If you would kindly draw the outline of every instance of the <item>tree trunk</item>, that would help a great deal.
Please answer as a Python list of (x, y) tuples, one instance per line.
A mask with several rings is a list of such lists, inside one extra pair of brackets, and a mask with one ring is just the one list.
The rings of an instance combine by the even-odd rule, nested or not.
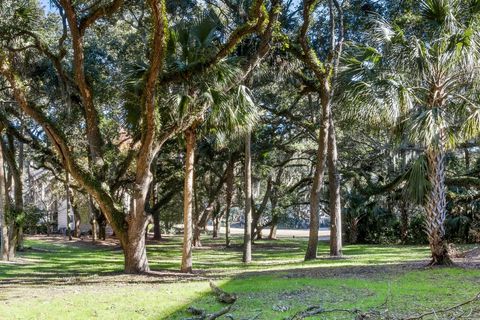
[(245, 264), (251, 262), (252, 258), (252, 252), (251, 254), (252, 246), (251, 232), (252, 224), (252, 192), (251, 169), (251, 134), (249, 130), (245, 137), (245, 224), (244, 233), (243, 256), (242, 260)]
[[(16, 212), (23, 214), (24, 212), (23, 189), (23, 184), (24, 180), (23, 176), (24, 168), (24, 145), (22, 141), (18, 141), (18, 146), (19, 150), (18, 155), (18, 164), (17, 169), (18, 167), (19, 180), (20, 182), (17, 187), (17, 182), (15, 179), (15, 192), (19, 194), (15, 196), (15, 202)], [(23, 230), (25, 222), (24, 220), (18, 224), (17, 229), (17, 238), (16, 249), (20, 251), (24, 251), (24, 234)], [(22, 131), (23, 134), (23, 128)]]
[[(125, 264), (124, 271), (125, 273), (134, 274), (145, 273), (150, 271), (146, 252), (146, 244), (145, 239), (146, 227), (148, 223), (148, 220), (143, 212), (138, 212), (145, 218), (141, 219), (137, 218), (135, 219), (131, 219), (128, 227), (127, 236), (127, 241), (123, 240), (122, 245), (124, 252)], [(139, 211), (143, 211), (144, 205), (143, 208), (139, 209)]]
[(349, 238), (348, 241), (350, 244), (357, 244), (358, 240), (358, 225), (360, 220), (354, 217), (350, 223), (349, 233), (348, 238)]
[(255, 240), (259, 240), (263, 239), (263, 233), (262, 235), (263, 227), (264, 226), (257, 224), (255, 233), (256, 237), (255, 235)]
[(98, 238), (98, 222), (97, 215), (98, 217), (97, 209), (94, 204), (93, 201), (92, 196), (88, 195), (88, 205), (90, 217), (91, 230), (92, 234), (92, 242), (96, 242)]
[(324, 83), (325, 92), (321, 94), (322, 118), (318, 140), (318, 147), (317, 149), (315, 171), (310, 196), (310, 214), (309, 239), (305, 256), (305, 261), (309, 260), (316, 259), (317, 255), (319, 222), (319, 207), (321, 194), (321, 190), (323, 186), (324, 173), (325, 169), (329, 124), (330, 104), (329, 89), (328, 85)]
[(277, 216), (273, 216), (272, 219), (272, 223), (270, 229), (270, 231), (268, 239), (271, 240), (276, 240), (277, 238), (278, 218)]
[[(1, 260), (9, 261), (9, 241), (8, 228), (6, 223), (5, 214), (5, 199), (6, 195), (4, 170), (3, 151), (0, 143), (0, 256)], [(0, 132), (1, 132), (3, 128), (0, 128)]]
[(194, 170), (195, 145), (196, 141), (195, 128), (190, 128), (185, 131), (186, 147), (185, 173), (184, 192), (184, 231), (182, 255), (181, 272), (185, 272), (189, 273), (192, 272), (192, 222), (193, 200)]
[(444, 156), (443, 145), (441, 142), (437, 148), (431, 147), (427, 149), (428, 171), (428, 177), (431, 187), (428, 197), (426, 207), (426, 213), (427, 217), (426, 226), (432, 257), (430, 265), (451, 265), (453, 263), (449, 256), (446, 242), (444, 238), (445, 234), (444, 224), (446, 216), (446, 206), (445, 179), (445, 161)]
[(153, 231), (154, 231), (153, 239), (156, 240), (161, 240), (161, 236), (160, 219), (160, 212), (158, 211), (153, 213), (153, 223), (154, 227)]
[(334, 123), (332, 116), (330, 116), (328, 142), (328, 160), (329, 182), (330, 216), (331, 220), (330, 235), (330, 255), (336, 257), (342, 256), (342, 224), (341, 213), (340, 182), (339, 175), (337, 169), (337, 160), (338, 158)]
[(262, 239), (262, 227), (260, 224), (261, 217), (266, 208), (271, 195), (272, 189), (272, 183), (273, 185), (272, 177), (269, 177), (267, 183), (267, 187), (261, 203), (258, 209), (255, 206), (254, 201), (252, 197), (252, 229), (253, 233), (252, 236), (252, 240), (257, 239)]
[(400, 213), (401, 227), (400, 225), (401, 231), (401, 236), (400, 234), (402, 244), (406, 244), (408, 241), (409, 220), (408, 210), (408, 206), (407, 202), (403, 199), (401, 200), (400, 201)]
[(81, 231), (80, 227), (81, 223), (81, 217), (78, 206), (78, 199), (76, 195), (75, 196), (75, 191), (71, 190), (70, 193), (70, 197), (71, 207), (74, 219), (74, 231), (73, 236), (77, 238), (81, 237)]
[(230, 247), (230, 213), (232, 200), (233, 196), (234, 180), (234, 176), (235, 162), (234, 157), (235, 156), (231, 155), (228, 165), (226, 179), (226, 208), (225, 229), (225, 233), (226, 247)]
[(16, 217), (23, 212), (24, 207), (23, 204), (23, 190), (22, 171), (19, 164), (23, 164), (23, 156), (21, 152), (18, 162), (16, 159), (15, 154), (15, 145), (12, 135), (7, 135), (7, 143), (2, 139), (1, 139), (3, 155), (4, 156), (8, 166), (8, 185), (11, 186), (13, 178), (13, 189), (14, 205), (10, 204), (9, 197), (5, 198), (6, 202), (6, 206), (11, 213), (13, 213), (13, 217), (9, 219), (11, 221), (6, 221), (8, 226), (9, 240), (9, 259), (12, 260), (15, 256), (17, 247), (22, 247), (22, 232), (21, 225), (23, 222), (16, 221)]
[(217, 215), (213, 220), (213, 236), (211, 236), (215, 239), (219, 238), (218, 237), (220, 221), (220, 219)]
[(103, 214), (101, 211), (97, 219), (98, 225), (98, 238), (104, 241), (106, 240), (106, 227), (107, 223)]
[(65, 184), (66, 198), (66, 206), (67, 226), (67, 235), (70, 241), (71, 239), (72, 241), (72, 234), (70, 224), (70, 216), (71, 202), (70, 195), (69, 180), (69, 176), (68, 171), (65, 171), (66, 180)]

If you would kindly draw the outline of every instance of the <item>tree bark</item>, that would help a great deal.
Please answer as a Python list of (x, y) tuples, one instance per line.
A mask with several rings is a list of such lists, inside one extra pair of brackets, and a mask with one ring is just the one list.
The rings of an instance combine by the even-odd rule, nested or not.
[(427, 150), (428, 172), (428, 178), (430, 182), (430, 191), (427, 199), (426, 210), (427, 219), (426, 223), (426, 227), (432, 258), (430, 265), (451, 265), (453, 263), (449, 256), (446, 242), (444, 238), (445, 234), (444, 224), (446, 216), (446, 204), (445, 181), (445, 159), (442, 142), (440, 142), (438, 147), (429, 147)]
[(72, 231), (70, 225), (70, 218), (71, 202), (69, 184), (69, 175), (67, 170), (65, 173), (66, 180), (65, 178), (65, 182), (66, 202), (66, 207), (67, 227), (67, 235), (70, 241), (71, 239), (72, 241)]
[(181, 272), (192, 273), (192, 252), (193, 248), (192, 241), (192, 222), (193, 200), (194, 170), (194, 163), (196, 139), (195, 128), (190, 128), (185, 131), (186, 147), (185, 170), (184, 195), (184, 231), (182, 255)]
[(318, 147), (317, 149), (315, 171), (310, 196), (310, 214), (309, 239), (305, 256), (305, 261), (309, 260), (316, 259), (317, 255), (318, 240), (319, 220), (319, 209), (321, 193), (324, 177), (326, 158), (328, 139), (330, 108), (330, 91), (328, 83), (324, 82), (324, 89), (326, 92), (321, 93), (322, 117), (318, 140)]
[(253, 233), (252, 236), (252, 240), (257, 239), (261, 239), (262, 237), (262, 231), (263, 227), (259, 224), (262, 215), (266, 208), (271, 195), (273, 182), (271, 177), (269, 177), (267, 183), (267, 187), (263, 198), (259, 208), (257, 210), (255, 207), (254, 201), (252, 197), (252, 229)]
[[(0, 229), (0, 256), (1, 260), (9, 261), (9, 241), (8, 228), (6, 223), (5, 214), (5, 199), (6, 195), (5, 180), (4, 170), (3, 151), (1, 143), (0, 146)], [(3, 131), (3, 128), (0, 128), (0, 132)], [(2, 138), (0, 135), (0, 139)]]
[[(23, 190), (22, 171), (18, 165), (24, 160), (20, 157), (19, 161), (18, 163), (15, 157), (15, 147), (13, 137), (7, 134), (8, 146), (3, 139), (1, 141), (3, 153), (8, 166), (8, 172), (10, 179), (13, 179), (13, 190), (14, 204), (12, 205), (10, 201), (6, 201), (6, 207), (13, 213), (14, 217), (12, 217), (7, 221), (9, 238), (9, 259), (12, 260), (15, 256), (17, 248), (21, 241), (21, 224), (16, 221), (15, 217), (23, 211)], [(8, 200), (7, 196), (4, 200)]]
[(215, 239), (219, 238), (218, 237), (220, 221), (220, 217), (216, 216), (215, 216), (213, 220), (213, 233), (212, 237)]
[(88, 205), (90, 217), (91, 230), (92, 234), (92, 242), (96, 242), (98, 238), (98, 223), (97, 215), (98, 217), (97, 209), (95, 206), (91, 195), (89, 195), (88, 198)]
[(401, 236), (400, 234), (402, 244), (406, 244), (408, 241), (409, 220), (408, 210), (408, 206), (407, 202), (403, 199), (401, 199), (400, 202), (400, 218), (401, 224), (400, 228)]
[(160, 212), (158, 211), (152, 215), (153, 217), (153, 232), (154, 230), (153, 240), (161, 240), (162, 236), (161, 238), (160, 218)]
[(137, 214), (141, 214), (141, 220), (140, 218), (129, 220), (127, 239), (121, 240), (124, 253), (125, 262), (124, 273), (135, 274), (150, 272), (150, 270), (147, 257), (145, 236), (146, 230), (146, 226), (148, 225), (148, 221), (147, 217), (143, 211), (142, 207)]
[(251, 134), (249, 130), (245, 137), (245, 221), (244, 234), (243, 255), (242, 260), (245, 264), (251, 262), (252, 258), (252, 252), (251, 254), (252, 246), (251, 231), (252, 225), (252, 192), (251, 169)]
[(338, 158), (336, 140), (334, 123), (333, 119), (330, 115), (328, 142), (328, 164), (329, 178), (330, 216), (331, 220), (330, 235), (330, 255), (336, 257), (342, 256), (342, 227), (340, 189), (340, 181), (337, 166), (337, 160)]
[(231, 155), (227, 166), (226, 181), (226, 206), (225, 231), (225, 235), (226, 247), (230, 247), (230, 213), (232, 200), (233, 196), (234, 180), (235, 161), (233, 155)]

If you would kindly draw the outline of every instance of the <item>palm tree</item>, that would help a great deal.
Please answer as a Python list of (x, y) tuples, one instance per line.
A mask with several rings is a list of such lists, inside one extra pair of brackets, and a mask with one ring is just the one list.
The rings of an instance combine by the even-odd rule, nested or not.
[[(203, 129), (209, 131), (237, 133), (243, 132), (244, 128), (249, 128), (256, 118), (255, 107), (249, 95), (249, 91), (243, 86), (236, 85), (237, 75), (240, 71), (236, 65), (236, 61), (225, 59), (200, 76), (189, 79), (177, 89), (178, 93), (172, 97), (172, 103), (178, 106), (178, 121), (181, 122), (184, 115), (190, 114), (193, 109), (200, 110), (200, 116), (185, 132), (186, 151), (184, 193), (184, 237), (181, 272), (192, 272), (192, 241), (194, 237), (192, 224), (195, 150), (199, 131)], [(216, 51), (216, 47), (220, 40), (222, 28), (218, 18), (212, 12), (207, 12), (189, 24), (180, 24), (171, 34), (169, 47), (171, 48), (170, 55), (167, 59), (171, 68), (180, 69), (201, 63)]]
[(375, 28), (371, 40), (375, 47), (352, 47), (352, 54), (346, 58), (342, 78), (348, 79), (341, 100), (343, 104), (352, 106), (357, 115), (364, 116), (370, 120), (381, 122), (388, 120), (413, 143), (419, 145), (424, 151), (428, 184), (409, 184), (419, 189), (426, 189), (416, 194), (423, 194), (426, 217), (426, 229), (432, 256), (431, 265), (447, 265), (452, 263), (446, 246), (444, 224), (446, 216), (445, 151), (455, 146), (456, 142), (478, 135), (480, 128), (480, 106), (477, 101), (480, 58), (478, 47), (479, 36), (477, 15), (480, 11), (479, 7), (471, 6), (471, 1), (457, 0), (424, 0), (417, 15), (420, 19), (417, 25), (406, 30), (379, 19), (374, 21)]

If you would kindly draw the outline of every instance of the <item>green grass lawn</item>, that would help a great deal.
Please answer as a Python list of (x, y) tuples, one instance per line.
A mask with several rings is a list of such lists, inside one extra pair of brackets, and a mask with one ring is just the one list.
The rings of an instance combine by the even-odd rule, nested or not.
[[(49, 241), (34, 238), (27, 240), (26, 245), (34, 249), (21, 253), (19, 261), (13, 264), (0, 263), (0, 319), (182, 319), (191, 317), (185, 310), (189, 305), (217, 312), (222, 306), (211, 292), (208, 280), (212, 280), (226, 291), (237, 293), (238, 299), (230, 313), (236, 319), (284, 319), (313, 305), (331, 309), (380, 309), (383, 315), (408, 315), (447, 307), (471, 298), (480, 291), (480, 270), (473, 268), (450, 268), (428, 269), (422, 268), (428, 260), (428, 248), (419, 246), (381, 246), (365, 245), (345, 246), (345, 259), (332, 260), (327, 258), (328, 244), (322, 242), (318, 252), (325, 257), (306, 263), (302, 261), (307, 239), (283, 239), (275, 241), (258, 241), (254, 248), (254, 262), (246, 266), (241, 263), (241, 251), (239, 246), (225, 249), (221, 240), (204, 240), (204, 247), (194, 251), (194, 266), (197, 271), (192, 277), (176, 273), (180, 265), (181, 248), (180, 237), (171, 237), (166, 241), (149, 244), (148, 252), (152, 270), (163, 270), (152, 276), (130, 276), (121, 274), (123, 254), (114, 246), (92, 246), (75, 242)], [(329, 313), (311, 319), (353, 319), (353, 315), (345, 313)], [(480, 308), (480, 302), (467, 306), (473, 308), (465, 319), (480, 319), (480, 314), (474, 310)]]

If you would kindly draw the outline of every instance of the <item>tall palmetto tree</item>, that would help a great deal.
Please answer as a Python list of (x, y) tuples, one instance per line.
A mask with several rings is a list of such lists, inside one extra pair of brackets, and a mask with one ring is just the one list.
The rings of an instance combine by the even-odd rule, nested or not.
[(426, 213), (426, 226), (432, 257), (431, 265), (451, 264), (444, 238), (444, 223), (446, 214), (445, 159), (446, 150), (455, 146), (456, 142), (469, 138), (478, 134), (480, 130), (480, 108), (478, 79), (480, 67), (478, 16), (480, 12), (480, 1), (448, 0), (426, 0), (421, 2), (421, 9), (413, 15), (415, 23), (410, 23), (408, 29), (379, 20), (374, 21), (375, 27), (371, 35), (372, 47), (356, 47), (351, 50), (356, 53), (346, 58), (343, 79), (348, 79), (343, 94), (343, 103), (351, 105), (356, 114), (380, 122), (387, 120), (394, 124), (410, 141), (423, 149), (427, 165), (426, 170), (427, 184), (409, 183), (410, 187), (421, 189), (413, 193), (424, 196), (424, 205)]
[[(193, 229), (192, 225), (194, 174), (195, 150), (199, 133), (214, 130), (218, 132), (240, 133), (247, 128), (250, 128), (256, 117), (255, 107), (246, 88), (236, 84), (240, 70), (235, 59), (224, 59), (218, 63), (207, 72), (192, 78), (186, 83), (182, 83), (177, 89), (177, 94), (172, 97), (173, 104), (178, 106), (178, 121), (196, 109), (205, 110), (203, 116), (193, 123), (184, 133), (186, 147), (184, 193), (184, 235), (181, 271), (186, 272), (192, 272), (192, 249)], [(166, 57), (171, 69), (180, 69), (204, 62), (217, 50), (222, 34), (222, 26), (220, 20), (213, 12), (207, 12), (190, 23), (183, 23), (171, 32), (169, 47), (171, 48), (171, 56)], [(195, 233), (198, 238), (200, 221), (196, 221)], [(206, 219), (209, 214), (203, 214), (202, 219)], [(197, 215), (196, 219), (201, 219)]]

